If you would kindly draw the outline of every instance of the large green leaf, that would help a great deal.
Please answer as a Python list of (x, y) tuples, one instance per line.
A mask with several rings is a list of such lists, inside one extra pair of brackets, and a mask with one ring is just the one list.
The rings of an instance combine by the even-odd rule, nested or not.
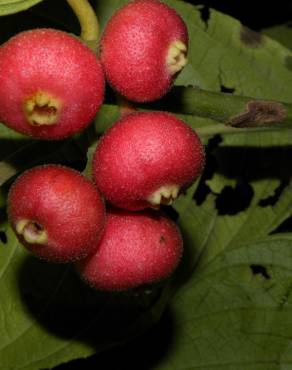
[(137, 293), (127, 296), (113, 296), (96, 292), (82, 283), (72, 267), (67, 265), (55, 265), (40, 261), (28, 254), (19, 244), (10, 228), (3, 224), (0, 231), (5, 232), (7, 239), (6, 243), (0, 242), (0, 269), (1, 311), (0, 330), (1, 334), (0, 355), (1, 369), (22, 369), (31, 370), (50, 367), (70, 359), (85, 356), (102, 349), (124, 341), (151, 325), (159, 318), (165, 304), (167, 292), (157, 300), (158, 290), (151, 293)]
[(292, 50), (292, 24), (290, 23), (286, 23), (288, 24), (284, 24), (275, 26), (269, 28), (263, 29), (263, 33), (276, 40), (286, 47)]
[(39, 3), (44, 0), (0, 0), (0, 16), (16, 13), (27, 9)]
[(250, 207), (234, 216), (218, 215), (214, 202), (214, 196), (210, 196), (203, 206), (198, 207), (193, 203), (182, 213), (180, 224), (185, 236), (188, 260), (184, 267), (187, 280), (177, 294), (171, 305), (173, 320), (171, 347), (155, 369), (208, 369), (222, 368), (230, 370), (239, 369), (289, 369), (292, 360), (291, 353), (291, 337), (292, 323), (291, 300), (292, 272), (291, 268), (292, 254), (292, 234), (266, 235), (291, 211), (292, 201), (291, 188), (287, 188), (276, 206), (260, 207), (258, 203), (266, 184), (262, 184), (260, 195), (255, 196)]

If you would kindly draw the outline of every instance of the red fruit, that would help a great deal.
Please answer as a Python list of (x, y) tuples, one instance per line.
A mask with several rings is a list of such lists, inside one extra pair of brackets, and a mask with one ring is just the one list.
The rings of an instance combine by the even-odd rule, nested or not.
[(201, 173), (204, 163), (204, 148), (196, 133), (182, 121), (168, 113), (153, 112), (149, 113), (137, 113), (131, 114), (121, 119), (111, 128), (105, 134), (101, 139), (96, 149), (93, 162), (93, 175), (98, 188), (109, 202), (119, 207), (131, 210), (137, 210), (149, 207), (156, 207), (160, 204), (170, 204), (177, 196), (181, 189), (187, 188)]
[(176, 268), (181, 258), (183, 247), (181, 235), (176, 225), (169, 218), (155, 211), (145, 211), (134, 213), (121, 210), (109, 210), (104, 234), (96, 250), (96, 253), (77, 263), (77, 268), (82, 278), (93, 287), (100, 290), (114, 291), (127, 290), (138, 287), (142, 285), (156, 283), (168, 277)]
[(106, 26), (101, 42), (101, 60), (106, 74), (106, 78), (114, 89), (130, 100), (141, 102), (152, 101), (158, 99), (167, 93), (179, 71), (184, 67), (187, 61), (186, 57), (188, 41), (188, 33), (185, 23), (175, 10), (156, 0), (140, 0), (131, 2), (115, 13)]
[(36, 29), (20, 33), (13, 37), (0, 47), (0, 119), (9, 127), (22, 133), (43, 139), (60, 139), (78, 132), (86, 127), (95, 116), (103, 101), (104, 91), (104, 78), (102, 68), (94, 53), (76, 38), (64, 32), (51, 29)]
[(70, 168), (56, 165), (47, 165), (33, 168), (22, 174), (11, 187), (8, 199), (8, 214), (12, 227), (21, 243), (38, 257), (54, 262), (68, 262), (83, 258), (94, 251), (96, 243), (100, 238), (104, 227), (105, 219), (104, 204), (95, 186), (78, 172)]

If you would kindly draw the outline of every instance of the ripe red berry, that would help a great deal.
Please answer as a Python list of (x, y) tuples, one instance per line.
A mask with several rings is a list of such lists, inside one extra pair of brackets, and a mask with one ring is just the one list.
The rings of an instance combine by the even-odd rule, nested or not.
[(137, 0), (131, 2), (116, 12), (108, 22), (101, 40), (101, 59), (108, 81), (115, 90), (130, 100), (140, 102), (152, 101), (158, 99), (167, 93), (179, 71), (184, 67), (187, 61), (186, 57), (188, 42), (188, 33), (185, 23), (175, 10), (156, 0)]
[(17, 34), (0, 47), (0, 119), (9, 127), (22, 133), (43, 139), (60, 139), (78, 132), (87, 126), (96, 114), (103, 101), (104, 91), (104, 78), (101, 65), (93, 52), (76, 38), (62, 31), (50, 29), (36, 29)]
[(11, 187), (8, 199), (8, 214), (12, 227), (21, 243), (29, 250), (39, 257), (54, 262), (68, 262), (83, 258), (94, 251), (96, 243), (100, 238), (104, 227), (105, 219), (104, 204), (95, 186), (78, 172), (70, 168), (56, 165), (47, 165), (33, 168), (22, 174)]
[(156, 283), (168, 277), (176, 268), (181, 258), (183, 247), (181, 235), (175, 223), (165, 216), (156, 211), (144, 211), (133, 213), (128, 211), (118, 210), (109, 210), (104, 234), (99, 244), (96, 249), (96, 253), (77, 263), (77, 268), (83, 280), (96, 289), (108, 291), (116, 291), (127, 290), (144, 285)]
[(115, 206), (131, 210), (137, 210), (149, 207), (156, 207), (162, 204), (170, 204), (177, 196), (181, 190), (187, 188), (201, 173), (204, 163), (204, 148), (196, 133), (185, 123), (169, 113), (158, 112), (140, 113), (129, 114), (120, 120), (103, 135), (95, 151), (93, 162), (93, 175), (98, 188), (107, 200)]

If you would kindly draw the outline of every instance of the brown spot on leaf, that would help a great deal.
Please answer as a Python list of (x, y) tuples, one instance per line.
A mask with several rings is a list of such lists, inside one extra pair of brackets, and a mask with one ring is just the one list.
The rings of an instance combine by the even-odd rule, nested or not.
[(263, 36), (259, 33), (254, 31), (247, 27), (243, 26), (241, 26), (240, 33), (240, 39), (243, 44), (248, 47), (253, 48), (257, 48), (263, 45), (263, 40), (264, 40)]
[(229, 122), (230, 125), (236, 127), (256, 127), (263, 126), (269, 124), (276, 124), (282, 122), (286, 115), (286, 110), (282, 104), (277, 102), (269, 101), (249, 101), (246, 106), (246, 109), (241, 113), (231, 118)]

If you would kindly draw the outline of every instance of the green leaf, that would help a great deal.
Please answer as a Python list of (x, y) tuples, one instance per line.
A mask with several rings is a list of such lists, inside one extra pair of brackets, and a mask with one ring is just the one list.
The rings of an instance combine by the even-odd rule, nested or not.
[[(173, 338), (167, 353), (153, 369), (162, 370), (171, 368), (177, 370), (185, 368), (211, 370), (221, 368), (228, 370), (238, 369), (269, 370), (290, 369), (292, 357), (290, 352), (292, 327), (291, 297), (292, 277), (292, 234), (274, 234), (275, 230), (292, 214), (291, 159), (290, 137), (281, 133), (273, 134), (272, 133), (224, 136), (210, 153), (216, 162), (216, 171), (205, 183), (209, 189), (209, 194), (204, 202), (198, 206), (193, 199), (193, 189), (186, 194), (190, 201), (186, 207), (184, 197), (177, 200), (175, 206), (180, 215), (179, 224), (183, 232), (185, 244), (185, 258), (181, 268), (181, 278), (180, 287), (170, 307), (173, 317)], [(238, 190), (242, 184), (245, 192), (249, 188), (251, 193), (247, 204), (240, 204), (244, 195)], [(228, 188), (233, 197), (223, 197), (224, 191)], [(240, 209), (236, 210), (236, 205), (239, 200)]]
[(286, 23), (288, 24), (284, 24), (275, 26), (268, 28), (262, 30), (263, 33), (272, 38), (276, 40), (286, 47), (290, 49), (292, 52), (292, 32), (291, 23)]
[[(184, 232), (187, 250), (187, 265), (188, 277), (192, 270), (192, 275), (177, 294), (171, 306), (173, 318), (173, 339), (167, 354), (153, 369), (169, 369), (171, 364), (171, 369), (208, 369), (223, 368), (228, 370), (239, 369), (251, 369), (256, 370), (289, 368), (291, 361), (291, 325), (292, 321), (291, 302), (292, 273), (291, 269), (292, 249), (292, 234), (263, 237), (267, 230), (263, 220), (264, 214), (259, 214), (259, 209), (255, 206), (250, 210), (235, 216), (219, 216), (215, 209), (212, 197), (202, 207), (196, 207), (193, 203), (181, 218), (180, 224)], [(277, 213), (286, 213), (284, 209), (277, 209)], [(255, 215), (262, 217), (255, 223)], [(291, 209), (291, 195), (288, 203)]]
[(119, 109), (116, 105), (104, 104), (103, 104), (96, 117), (95, 122), (95, 130), (96, 134), (100, 135), (101, 134), (107, 129), (116, 121), (118, 120), (120, 115), (119, 110)]
[(181, 1), (168, 0), (167, 4), (174, 6), (187, 22), (190, 38), (190, 46), (188, 55), (189, 63), (179, 76), (176, 84), (187, 86), (193, 85), (209, 90), (219, 91), (222, 86), (233, 89), (235, 94), (276, 100), (291, 101), (291, 83), (282, 84), (278, 81), (292, 81), (291, 71), (287, 67), (285, 62), (287, 57), (291, 55), (291, 51), (267, 37), (242, 26), (240, 22), (228, 16), (212, 10), (206, 25), (201, 19), (199, 11), (192, 6)]
[(290, 49), (291, 53), (285, 57), (285, 64), (288, 70), (292, 71), (292, 31), (291, 24), (282, 24), (284, 25), (280, 25), (269, 28), (263, 30), (263, 33), (276, 40), (286, 47)]
[(35, 5), (39, 3), (44, 0), (0, 0), (0, 16), (12, 14), (25, 10), (26, 10)]
[(1, 369), (5, 370), (16, 369), (22, 369), (31, 370), (43, 368), (50, 368), (62, 362), (75, 358), (87, 356), (95, 352), (121, 342), (153, 324), (159, 318), (165, 304), (167, 291), (161, 295), (159, 290), (151, 293), (136, 293), (128, 296), (103, 294), (99, 293), (88, 287), (78, 278), (72, 266), (51, 264), (37, 259), (28, 254), (19, 244), (11, 229), (6, 225), (1, 225), (7, 236), (7, 243), (0, 242), (0, 263), (1, 317), (0, 324), (1, 342), (0, 347)]
[(291, 365), (291, 282), (291, 237), (286, 236), (260, 240), (255, 243), (238, 245), (235, 251), (227, 251), (208, 268), (202, 276), (198, 274), (196, 280), (191, 280), (177, 296), (176, 303), (172, 305), (172, 312), (176, 319), (173, 329), (174, 340), (166, 358), (154, 369), (169, 369), (171, 364), (173, 369), (210, 369), (223, 368), (227, 370), (242, 369), (264, 370), (269, 369), (289, 369)]

